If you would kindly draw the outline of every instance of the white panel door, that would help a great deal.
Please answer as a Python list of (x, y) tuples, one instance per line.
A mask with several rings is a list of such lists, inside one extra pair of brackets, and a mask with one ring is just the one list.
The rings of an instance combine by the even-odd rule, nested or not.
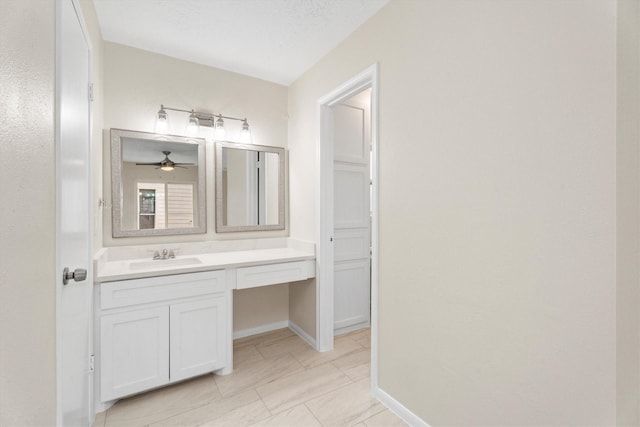
[(101, 401), (107, 401), (169, 383), (169, 306), (139, 310), (110, 315), (101, 316)]
[(370, 141), (369, 106), (345, 103), (332, 106), (334, 163), (334, 333), (338, 334), (365, 327), (370, 326)]
[(180, 380), (219, 369), (225, 367), (225, 345), (227, 341), (226, 329), (226, 297), (221, 297), (171, 305), (170, 310), (170, 376), (171, 382)]
[[(58, 423), (65, 426), (89, 426), (91, 413), (92, 387), (89, 360), (92, 343), (92, 275), (90, 259), (90, 188), (89, 184), (90, 113), (89, 96), (90, 52), (80, 20), (80, 14), (72, 0), (58, 0), (57, 5), (57, 33), (56, 90), (57, 98), (56, 219), (56, 282), (58, 321), (57, 327)], [(65, 268), (78, 273), (64, 284), (63, 273)], [(83, 282), (83, 271), (87, 277)]]
[(340, 314), (340, 318), (336, 317), (334, 324), (334, 330), (339, 331), (367, 326), (370, 321), (370, 302), (369, 298), (370, 278), (370, 263), (368, 259), (360, 259), (351, 261), (337, 262), (334, 269), (334, 283), (341, 285), (340, 298), (335, 298), (334, 308), (334, 312)]

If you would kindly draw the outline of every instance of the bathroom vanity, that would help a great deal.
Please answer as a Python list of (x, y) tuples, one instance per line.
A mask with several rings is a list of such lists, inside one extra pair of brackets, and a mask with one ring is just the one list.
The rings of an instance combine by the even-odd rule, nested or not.
[(289, 246), (201, 253), (189, 252), (206, 249), (204, 244), (182, 245), (176, 257), (167, 259), (135, 258), (139, 253), (155, 252), (153, 247), (115, 248), (103, 249), (95, 259), (95, 304), (97, 344), (96, 350), (100, 387), (100, 401), (105, 402), (210, 372), (229, 374), (233, 368), (233, 290), (293, 282), (315, 277), (315, 257), (313, 244), (287, 239), (273, 239), (272, 245), (285, 244)]
[[(110, 129), (111, 177), (111, 222), (111, 238), (161, 238), (165, 236), (207, 234), (212, 238), (192, 242), (139, 245), (117, 245), (101, 249), (94, 258), (95, 367), (96, 405), (103, 410), (117, 399), (207, 373), (229, 374), (233, 369), (233, 290), (292, 283), (315, 277), (315, 247), (313, 243), (280, 237), (231, 240), (219, 239), (212, 235), (212, 212), (207, 213), (207, 198), (215, 199), (215, 233), (286, 231), (287, 164), (285, 148), (215, 141), (215, 164), (206, 161), (204, 139), (118, 129)], [(207, 177), (215, 179), (215, 186), (207, 186)]]

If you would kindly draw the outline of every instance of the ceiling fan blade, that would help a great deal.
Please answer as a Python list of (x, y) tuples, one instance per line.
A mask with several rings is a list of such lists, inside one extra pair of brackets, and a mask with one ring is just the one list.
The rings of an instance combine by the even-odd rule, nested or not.
[(159, 166), (160, 164), (159, 162), (155, 162), (153, 163), (134, 163), (137, 165), (144, 165)]
[(174, 165), (187, 166), (195, 166), (195, 164), (191, 163), (174, 163)]

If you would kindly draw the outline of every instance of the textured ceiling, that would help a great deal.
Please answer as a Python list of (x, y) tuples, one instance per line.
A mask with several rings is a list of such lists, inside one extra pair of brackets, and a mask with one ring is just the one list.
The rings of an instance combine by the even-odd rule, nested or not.
[(287, 85), (291, 83), (347, 37), (352, 32), (390, 0), (94, 0), (103, 38), (108, 41), (126, 45)]

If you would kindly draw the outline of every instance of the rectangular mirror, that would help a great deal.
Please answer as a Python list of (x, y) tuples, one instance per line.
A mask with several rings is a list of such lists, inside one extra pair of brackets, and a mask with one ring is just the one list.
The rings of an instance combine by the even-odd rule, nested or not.
[(285, 230), (285, 197), (286, 187), (285, 148), (225, 142), (216, 142), (216, 232), (225, 232), (276, 230)]
[(201, 138), (190, 138), (116, 129), (111, 129), (112, 237), (123, 237), (206, 233), (205, 173), (205, 140)]

